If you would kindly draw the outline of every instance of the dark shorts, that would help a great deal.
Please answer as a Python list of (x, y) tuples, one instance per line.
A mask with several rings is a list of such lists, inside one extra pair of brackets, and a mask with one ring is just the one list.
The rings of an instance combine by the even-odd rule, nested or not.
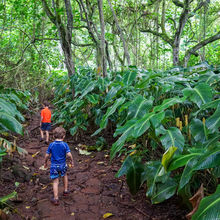
[(61, 177), (65, 176), (67, 169), (67, 165), (65, 164), (55, 165), (57, 164), (51, 164), (50, 171), (50, 177), (51, 179), (55, 179), (61, 176)]
[(41, 130), (44, 131), (50, 131), (51, 129), (51, 123), (42, 123), (41, 126)]

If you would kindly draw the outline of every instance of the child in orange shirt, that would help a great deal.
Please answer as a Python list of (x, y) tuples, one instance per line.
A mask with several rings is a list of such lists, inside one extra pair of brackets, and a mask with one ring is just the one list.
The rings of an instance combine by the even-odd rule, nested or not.
[(49, 105), (47, 101), (44, 101), (43, 105), (44, 109), (41, 111), (41, 115), (40, 128), (41, 137), (40, 141), (43, 141), (44, 137), (44, 130), (46, 133), (46, 139), (45, 143), (48, 144), (49, 142), (49, 132), (51, 129), (51, 112), (49, 108)]

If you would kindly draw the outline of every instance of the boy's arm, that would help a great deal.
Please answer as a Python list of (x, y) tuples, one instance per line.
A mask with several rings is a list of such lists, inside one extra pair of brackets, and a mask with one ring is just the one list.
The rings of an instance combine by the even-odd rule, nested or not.
[(47, 152), (45, 155), (45, 160), (44, 165), (45, 169), (47, 166), (47, 162), (49, 158), (49, 154)]
[(71, 161), (71, 165), (74, 166), (73, 158), (71, 152), (68, 152), (67, 155), (70, 159)]

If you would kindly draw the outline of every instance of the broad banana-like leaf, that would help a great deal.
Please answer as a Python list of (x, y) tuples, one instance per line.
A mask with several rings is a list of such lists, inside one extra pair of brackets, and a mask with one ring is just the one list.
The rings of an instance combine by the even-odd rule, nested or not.
[(88, 94), (86, 97), (89, 102), (93, 104), (97, 104), (99, 101), (99, 95), (95, 94)]
[(216, 146), (218, 147), (216, 147), (212, 149), (207, 149), (205, 153), (202, 155), (200, 157), (195, 167), (194, 166), (194, 170), (198, 170), (207, 169), (220, 166), (220, 147)]
[(217, 107), (220, 103), (220, 99), (215, 99), (217, 100), (214, 100), (205, 104), (203, 104), (197, 112), (193, 113), (192, 112), (192, 116), (197, 116), (198, 114), (199, 113), (204, 110), (206, 109), (213, 108), (217, 108)]
[(128, 170), (126, 177), (126, 181), (128, 185), (130, 191), (132, 195), (135, 195), (139, 189), (141, 185), (141, 175), (144, 169), (143, 163), (142, 165), (138, 160), (133, 160), (132, 159), (130, 168)]
[(214, 145), (219, 142), (220, 138), (220, 134), (214, 134), (214, 137), (211, 138), (204, 143), (204, 147), (205, 149), (209, 147), (210, 146)]
[(134, 132), (133, 136), (136, 138), (140, 136), (149, 128), (151, 124), (150, 123), (151, 118), (152, 118), (156, 115), (154, 114), (156, 113), (153, 112), (149, 113), (145, 114), (145, 115), (141, 120), (140, 118), (137, 122), (136, 120)]
[(175, 152), (178, 148), (174, 146), (173, 146), (169, 147), (169, 149), (163, 154), (162, 158), (162, 162), (161, 162), (165, 170), (166, 171), (167, 171), (167, 167), (169, 166), (170, 161), (171, 161), (173, 156)]
[(150, 120), (150, 121), (154, 128), (156, 128), (160, 126), (161, 125), (161, 121), (163, 120), (165, 116), (165, 112), (164, 111), (160, 111), (162, 112), (159, 112), (153, 116)]
[(161, 142), (165, 149), (166, 151), (169, 147), (173, 146), (177, 147), (180, 152), (184, 151), (183, 150), (184, 143), (185, 141), (183, 136), (179, 129), (175, 127), (169, 127), (171, 128), (167, 129), (165, 135), (164, 135), (160, 138)]
[(76, 83), (75, 90), (75, 98), (79, 93), (83, 93), (82, 92), (86, 87), (89, 83), (90, 81), (86, 79), (82, 78), (78, 83), (77, 85)]
[(125, 71), (125, 72), (123, 76), (123, 81), (125, 85), (130, 85), (135, 79), (137, 75), (137, 70), (129, 70)]
[(15, 132), (19, 134), (23, 134), (22, 126), (15, 118), (8, 114), (3, 112), (0, 112), (0, 125), (1, 125), (11, 131)]
[(17, 117), (19, 120), (24, 121), (24, 117), (21, 114), (17, 109), (15, 104), (12, 103), (1, 98), (0, 99), (0, 112), (4, 112), (12, 116), (13, 117)]
[(101, 128), (105, 128), (107, 124), (108, 117), (114, 113), (118, 107), (119, 106), (123, 104), (125, 100), (125, 99), (126, 98), (122, 97), (118, 99), (117, 99), (113, 105), (109, 107), (105, 115), (104, 115), (100, 125)]
[(179, 155), (172, 159), (170, 163), (170, 165), (169, 165), (167, 170), (170, 171), (174, 170), (180, 167), (185, 166), (188, 161), (194, 157), (199, 156), (202, 154), (200, 153), (191, 153), (189, 154), (183, 155)]
[(220, 183), (217, 187), (216, 192), (213, 194), (209, 196), (203, 198), (200, 203), (199, 207), (195, 214), (192, 216), (192, 220), (216, 220), (220, 219)]
[(185, 167), (179, 183), (179, 186), (178, 191), (180, 191), (190, 180), (195, 171), (194, 172), (194, 168), (196, 165), (198, 161), (199, 157), (200, 156), (196, 156), (194, 157), (188, 161)]
[(200, 75), (199, 80), (199, 82), (204, 82), (210, 85), (214, 82), (218, 82), (220, 79), (220, 74), (216, 74), (212, 71), (208, 71), (206, 74)]
[(111, 87), (110, 91), (108, 92), (105, 99), (105, 103), (109, 103), (107, 102), (112, 101), (112, 99), (114, 99), (118, 92), (121, 88), (121, 86), (120, 85), (116, 85), (116, 86)]
[(123, 146), (124, 143), (128, 137), (132, 137), (132, 133), (133, 135), (136, 120), (135, 119), (131, 119), (133, 120), (128, 121), (124, 126), (117, 128), (115, 133), (114, 136), (117, 136), (118, 134), (122, 134), (122, 135), (112, 146), (110, 154), (110, 158), (113, 159), (117, 152), (119, 152)]
[(192, 135), (196, 142), (204, 143), (208, 138), (208, 133), (207, 129), (205, 125), (201, 120), (197, 119), (193, 119), (191, 122), (189, 127)]
[(147, 181), (148, 191), (146, 192), (146, 196), (151, 198), (155, 192), (156, 190), (156, 183), (158, 179), (159, 174), (162, 168), (161, 162), (159, 161), (150, 161), (146, 166), (142, 174), (142, 181), (140, 182), (145, 183), (143, 182)]
[(81, 99), (94, 89), (94, 88), (96, 85), (97, 84), (93, 81), (92, 81), (87, 84), (89, 85), (85, 85), (87, 86), (80, 92), (82, 93), (80, 97), (80, 99)]
[(220, 123), (220, 106), (219, 104), (214, 114), (206, 120), (206, 123), (205, 123), (210, 132), (213, 133), (217, 131), (219, 131)]
[(154, 107), (153, 111), (155, 112), (162, 111), (170, 107), (171, 106), (175, 105), (173, 104), (182, 103), (183, 101), (184, 100), (178, 97), (174, 97), (174, 98), (165, 99), (162, 104), (155, 107)]
[(172, 178), (168, 178), (166, 182), (165, 183), (161, 183), (157, 184), (157, 188), (156, 191), (151, 198), (151, 200), (153, 204), (157, 204), (164, 201), (164, 200), (168, 199), (174, 195), (176, 191), (177, 185), (178, 185), (176, 181)]
[(116, 177), (118, 178), (123, 175), (127, 174), (128, 171), (132, 165), (132, 156), (127, 156), (127, 157), (124, 161), (121, 167), (115, 176)]
[(153, 100), (146, 100), (143, 96), (139, 95), (133, 100), (135, 101), (132, 101), (128, 109), (128, 118), (138, 118), (138, 119), (143, 117), (143, 115), (144, 115), (151, 109), (153, 102)]
[(205, 104), (212, 101), (212, 90), (210, 86), (205, 83), (200, 83), (202, 84), (198, 84), (195, 88), (185, 88), (183, 91), (184, 97), (189, 99), (193, 102), (196, 103), (199, 108), (203, 104)]
[(71, 128), (70, 129), (70, 133), (73, 137), (75, 135), (78, 129), (78, 126), (77, 125)]

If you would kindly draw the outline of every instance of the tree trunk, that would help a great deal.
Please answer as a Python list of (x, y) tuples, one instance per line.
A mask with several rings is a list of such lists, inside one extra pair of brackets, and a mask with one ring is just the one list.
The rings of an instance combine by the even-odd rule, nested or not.
[(177, 45), (173, 47), (173, 66), (178, 66), (179, 64), (179, 45)]
[(114, 20), (119, 33), (120, 38), (123, 43), (124, 53), (127, 60), (127, 64), (128, 66), (131, 65), (130, 56), (129, 54), (127, 45), (122, 31), (119, 25), (118, 20), (116, 16), (115, 12), (113, 8), (110, 0), (108, 0), (108, 3), (110, 7), (111, 11), (113, 15)]
[(98, 0), (99, 15), (101, 30), (100, 48), (101, 54), (101, 68), (103, 76), (104, 77), (106, 77), (107, 73), (106, 66), (106, 60), (105, 43), (105, 27), (103, 11), (103, 0)]
[(57, 28), (60, 39), (60, 42), (61, 46), (64, 56), (65, 62), (64, 60), (68, 73), (68, 77), (72, 76), (75, 72), (75, 65), (73, 61), (72, 53), (71, 48), (72, 35), (73, 23), (73, 18), (71, 4), (70, 0), (65, 0), (65, 5), (67, 17), (67, 27), (65, 28), (60, 16), (57, 12), (59, 8), (59, 1), (54, 2), (54, 0), (52, 0), (53, 9), (54, 11), (54, 15), (49, 8), (47, 3), (46, 0), (42, 0), (43, 6), (45, 11), (51, 22), (55, 24)]

